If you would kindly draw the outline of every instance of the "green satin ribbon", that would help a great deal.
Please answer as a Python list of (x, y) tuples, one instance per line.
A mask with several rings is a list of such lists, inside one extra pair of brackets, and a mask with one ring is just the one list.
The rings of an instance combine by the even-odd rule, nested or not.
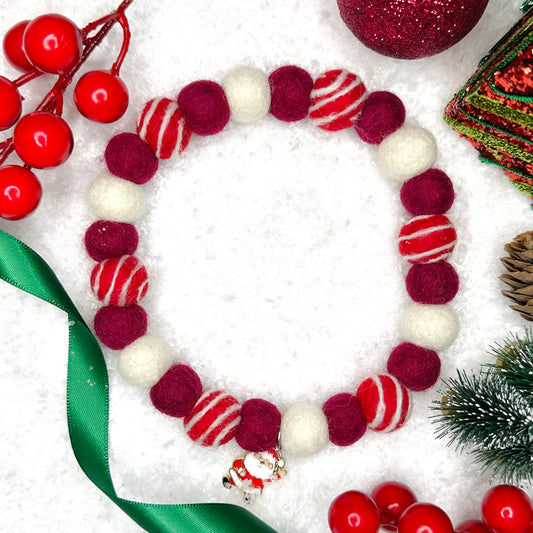
[(25, 244), (0, 229), (0, 278), (14, 286), (58, 307), (66, 312), (69, 318), (69, 348), (67, 386), (67, 412), (69, 432), (73, 451), (82, 469), (92, 482), (100, 489), (117, 505), (143, 528), (150, 533), (277, 533), (273, 529), (242, 507), (226, 504), (195, 504), (165, 505), (149, 504), (122, 499), (116, 493), (110, 473), (108, 451), (108, 428), (109, 398), (107, 368), (100, 347), (66, 292), (52, 270), (40, 256)]

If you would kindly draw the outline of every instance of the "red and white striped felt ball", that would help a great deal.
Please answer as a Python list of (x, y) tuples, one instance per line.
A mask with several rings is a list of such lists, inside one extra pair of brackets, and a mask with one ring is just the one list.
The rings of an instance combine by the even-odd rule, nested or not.
[(163, 159), (167, 159), (171, 157), (177, 146), (179, 154), (187, 147), (191, 136), (191, 131), (180, 110), (176, 101), (166, 98), (156, 98), (147, 102), (143, 108), (137, 122), (137, 133), (152, 149), (158, 158)]
[(239, 403), (234, 397), (219, 390), (211, 390), (202, 394), (198, 401), (189, 415), (183, 419), (185, 430), (191, 439), (198, 442), (203, 446), (219, 446), (228, 442), (234, 437), (241, 418), (240, 413), (241, 408)]
[(445, 259), (453, 252), (457, 238), (456, 232), (450, 220), (445, 215), (425, 215), (412, 218), (409, 222), (402, 227), (399, 236), (399, 248), (400, 254), (406, 258), (410, 263), (429, 263), (439, 261)]
[(362, 108), (363, 103), (367, 95), (365, 86), (358, 76), (343, 69), (325, 71), (315, 80), (310, 96), (309, 116), (316, 126), (327, 131), (337, 131), (352, 127)]
[(104, 304), (109, 305), (124, 306), (136, 304), (145, 296), (148, 288), (148, 277), (146, 269), (134, 255), (125, 255), (120, 257), (113, 257), (105, 260), (97, 264), (92, 271), (91, 276), (91, 287), (94, 293)]
[(391, 432), (401, 427), (406, 420), (409, 413), (410, 405), (410, 399), (408, 390), (395, 377), (388, 375), (377, 375), (365, 379), (360, 385), (356, 394), (370, 429), (376, 431)]

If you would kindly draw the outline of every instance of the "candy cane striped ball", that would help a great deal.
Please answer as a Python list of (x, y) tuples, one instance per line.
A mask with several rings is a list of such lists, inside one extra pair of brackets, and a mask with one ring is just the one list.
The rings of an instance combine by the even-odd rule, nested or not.
[(375, 431), (391, 432), (401, 427), (406, 420), (409, 413), (410, 399), (408, 390), (395, 377), (388, 375), (377, 375), (368, 378), (363, 381), (359, 387), (356, 394), (368, 424), (369, 428)]
[(191, 136), (191, 131), (180, 110), (176, 101), (166, 98), (156, 98), (147, 102), (143, 108), (138, 120), (137, 127), (137, 133), (152, 149), (158, 158), (162, 159), (166, 159), (170, 158), (177, 146), (178, 154), (184, 151), (188, 144)]
[(91, 274), (91, 287), (95, 295), (106, 305), (126, 306), (135, 304), (142, 300), (145, 295), (148, 288), (148, 277), (146, 269), (134, 255), (125, 255), (120, 257), (115, 257), (107, 259), (97, 264), (94, 268)]
[(219, 390), (212, 390), (206, 392), (201, 396), (191, 412), (184, 420), (184, 424), (185, 430), (191, 439), (199, 443), (203, 446), (219, 446), (224, 444), (231, 440), (235, 435), (238, 426), (240, 422), (240, 405), (235, 398)]
[(318, 127), (327, 131), (337, 131), (352, 127), (362, 108), (363, 103), (367, 95), (365, 86), (358, 76), (345, 70), (329, 70), (320, 75), (314, 83), (310, 98), (309, 116)]
[(450, 220), (445, 215), (425, 215), (412, 218), (407, 224), (402, 227), (399, 236), (399, 248), (400, 254), (406, 258), (410, 263), (430, 263), (442, 260), (448, 257), (453, 252), (457, 238), (456, 232)]

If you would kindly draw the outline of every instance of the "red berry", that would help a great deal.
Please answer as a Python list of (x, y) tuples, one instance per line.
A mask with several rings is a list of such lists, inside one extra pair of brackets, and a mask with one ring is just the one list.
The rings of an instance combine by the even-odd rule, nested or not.
[(42, 195), (42, 190), (40, 182), (34, 174), (30, 171), (21, 166), (9, 165), (10, 166), (0, 167), (0, 217), (10, 220), (17, 220), (25, 217), (35, 210), (39, 203)]
[(525, 492), (518, 488), (510, 485), (500, 485), (492, 488), (485, 495), (482, 501), (482, 518), (485, 524), (496, 533), (524, 533), (528, 528), (532, 520), (532, 508), (530, 499)]
[(22, 100), (18, 89), (13, 82), (4, 77), (0, 76), (0, 100), (1, 104), (0, 109), (0, 130), (4, 130), (9, 128), (16, 123), (20, 116), (22, 111)]
[(108, 71), (101, 70), (88, 72), (82, 76), (75, 87), (74, 96), (75, 104), (82, 115), (91, 120), (103, 123), (110, 123), (119, 119), (126, 111), (129, 99), (127, 87), (120, 77)]
[(492, 531), (480, 520), (471, 519), (473, 520), (467, 520), (459, 524), (454, 530), (469, 533), (492, 533)]
[(329, 525), (333, 533), (377, 533), (380, 524), (379, 517), (379, 512), (374, 501), (365, 494), (357, 491), (349, 491), (340, 495), (334, 500), (330, 506), (328, 514)]
[(30, 20), (26, 20), (21, 22), (20, 22), (11, 28), (6, 34), (3, 41), (4, 54), (12, 66), (21, 70), (31, 70), (32, 66), (23, 48), (23, 34)]
[(398, 522), (398, 533), (453, 533), (453, 527), (450, 519), (446, 513), (439, 507), (428, 503), (415, 503), (407, 508), (401, 516)]
[(43, 169), (60, 165), (67, 160), (73, 150), (73, 138), (71, 130), (67, 123), (60, 117), (50, 112), (42, 111), (31, 113), (22, 117), (14, 129), (13, 140), (15, 149), (22, 161), (31, 167)]
[(380, 514), (381, 524), (384, 529), (391, 531), (396, 531), (399, 518), (408, 507), (417, 501), (415, 495), (410, 488), (403, 484), (398, 482), (384, 482), (374, 488), (371, 495), (379, 510)]
[(48, 14), (36, 18), (30, 21), (24, 33), (23, 40), (24, 51), (32, 65), (42, 71), (50, 73), (64, 73), (77, 64), (81, 57), (82, 51), (82, 41), (81, 32), (71, 20), (61, 15), (55, 14)]

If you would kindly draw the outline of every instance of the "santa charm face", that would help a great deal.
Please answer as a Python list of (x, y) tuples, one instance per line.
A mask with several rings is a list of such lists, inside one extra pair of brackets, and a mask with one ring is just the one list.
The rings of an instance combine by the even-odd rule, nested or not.
[(266, 451), (258, 453), (250, 452), (246, 456), (235, 459), (227, 474), (223, 479), (223, 485), (230, 490), (233, 486), (240, 490), (246, 503), (251, 503), (257, 496), (261, 494), (265, 484), (277, 481), (286, 475), (285, 461), (281, 456), (279, 448), (272, 448)]

